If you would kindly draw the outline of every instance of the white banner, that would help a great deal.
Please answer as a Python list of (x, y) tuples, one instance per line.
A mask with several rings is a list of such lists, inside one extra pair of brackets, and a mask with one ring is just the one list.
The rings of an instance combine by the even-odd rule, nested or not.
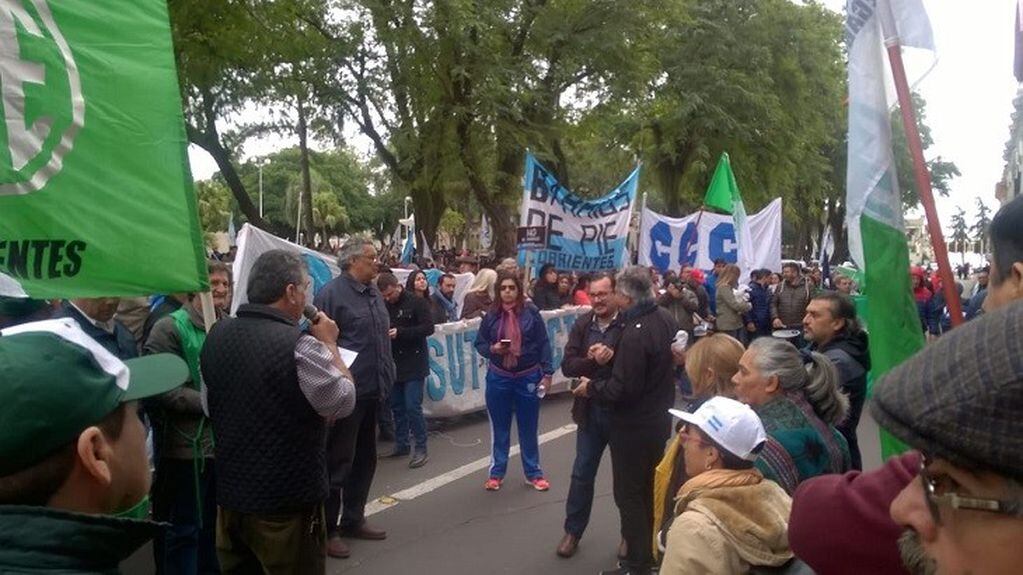
[[(738, 263), (739, 257), (732, 216), (705, 212), (701, 215), (695, 214), (682, 218), (671, 218), (643, 208), (638, 259), (639, 264), (656, 268), (662, 272), (680, 269), (682, 262), (692, 264), (701, 269), (712, 269), (714, 259), (722, 258), (731, 263)], [(782, 201), (778, 197), (759, 212), (748, 217), (754, 254), (751, 259), (754, 267), (779, 271), (781, 267)], [(741, 283), (747, 278), (740, 278)]]
[[(428, 347), (430, 374), (427, 378), (422, 411), (427, 417), (438, 418), (455, 416), (483, 410), (485, 406), (485, 381), (487, 369), (486, 360), (476, 352), (474, 344), (481, 319), (437, 325), (435, 333), (428, 338)], [(567, 390), (567, 379), (562, 374), (560, 368), (564, 350), (572, 326), (578, 317), (589, 311), (589, 306), (540, 312), (546, 323), (548, 335), (552, 345), (553, 363), (557, 369), (552, 380), (552, 392)]]

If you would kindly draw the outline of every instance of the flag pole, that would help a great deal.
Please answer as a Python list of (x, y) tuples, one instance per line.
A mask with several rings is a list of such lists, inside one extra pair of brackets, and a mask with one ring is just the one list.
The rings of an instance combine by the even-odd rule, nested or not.
[(936, 209), (932, 188), (930, 175), (925, 162), (908, 84), (901, 52), (901, 46), (897, 36), (887, 37), (886, 33), (885, 44), (891, 66), (899, 101), (902, 120), (913, 162), (916, 185), (926, 214), (928, 231), (937, 262), (943, 290), (953, 327), (963, 323), (962, 309), (949, 261), (949, 256)]

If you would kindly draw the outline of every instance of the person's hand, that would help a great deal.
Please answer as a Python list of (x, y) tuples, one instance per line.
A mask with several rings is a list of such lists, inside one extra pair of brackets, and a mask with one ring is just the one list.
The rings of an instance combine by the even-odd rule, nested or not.
[(754, 323), (755, 322), (747, 322), (746, 326), (746, 330), (749, 332), (754, 332), (756, 331), (756, 327)]
[(675, 346), (672, 346), (672, 352), (673, 360), (676, 366), (682, 367), (685, 365), (686, 349), (681, 349)]
[(600, 347), (595, 353), (594, 360), (601, 366), (605, 365), (610, 362), (614, 355), (614, 350), (608, 346), (599, 343)]
[(779, 318), (775, 318), (772, 323), (772, 326), (776, 329), (783, 329), (786, 327), (785, 326)]
[(589, 397), (589, 393), (588, 386), (590, 379), (586, 377), (580, 377), (579, 379), (580, 383), (572, 392), (574, 396), (579, 397)]
[(397, 336), (397, 328), (390, 328), (388, 331), (388, 335), (390, 339), (395, 339)]
[(492, 354), (497, 355), (503, 355), (507, 354), (509, 348), (500, 344), (500, 342), (490, 345), (490, 350)]
[(327, 345), (332, 345), (336, 347), (339, 334), (339, 329), (336, 323), (327, 316), (324, 312), (320, 311), (311, 323), (309, 329), (309, 333), (318, 340)]
[(539, 385), (543, 386), (544, 390), (548, 393), (551, 391), (552, 379), (552, 375), (544, 375), (540, 381)]

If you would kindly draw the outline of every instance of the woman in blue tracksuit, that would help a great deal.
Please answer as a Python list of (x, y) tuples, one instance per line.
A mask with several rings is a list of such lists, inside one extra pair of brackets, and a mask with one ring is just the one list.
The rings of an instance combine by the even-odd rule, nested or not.
[(539, 385), (549, 390), (552, 372), (552, 356), (546, 326), (536, 307), (526, 302), (522, 283), (516, 275), (502, 274), (498, 277), (496, 302), (481, 321), (475, 342), (478, 353), (489, 361), (486, 379), (486, 403), (492, 430), (492, 463), (485, 489), (496, 492), (500, 487), (506, 472), (510, 445), (510, 430), (513, 412), (516, 420), (526, 481), (539, 491), (549, 490), (549, 484), (540, 468), (537, 430), (540, 404)]

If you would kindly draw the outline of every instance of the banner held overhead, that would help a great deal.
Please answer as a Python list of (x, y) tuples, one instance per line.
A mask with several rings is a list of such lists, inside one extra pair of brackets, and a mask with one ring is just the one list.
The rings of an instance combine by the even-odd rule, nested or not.
[(46, 298), (144, 295), (153, 293), (194, 292), (209, 289), (193, 185), (186, 154), (186, 139), (166, 3), (162, 0), (67, 2), (30, 0), (0, 3), (0, 43), (8, 64), (1, 67), (4, 125), (0, 132), (0, 295)]
[[(548, 263), (563, 271), (606, 271), (615, 270), (625, 265), (628, 255), (627, 243), (630, 219), (636, 195), (639, 173), (638, 167), (617, 187), (601, 198), (591, 199), (581, 198), (560, 185), (555, 176), (537, 161), (531, 154), (527, 154), (524, 183), (524, 193), (519, 227), (534, 227), (541, 226), (546, 228), (546, 247), (530, 250), (535, 256), (531, 263), (536, 269)], [(519, 250), (519, 263), (525, 262), (525, 250)]]

